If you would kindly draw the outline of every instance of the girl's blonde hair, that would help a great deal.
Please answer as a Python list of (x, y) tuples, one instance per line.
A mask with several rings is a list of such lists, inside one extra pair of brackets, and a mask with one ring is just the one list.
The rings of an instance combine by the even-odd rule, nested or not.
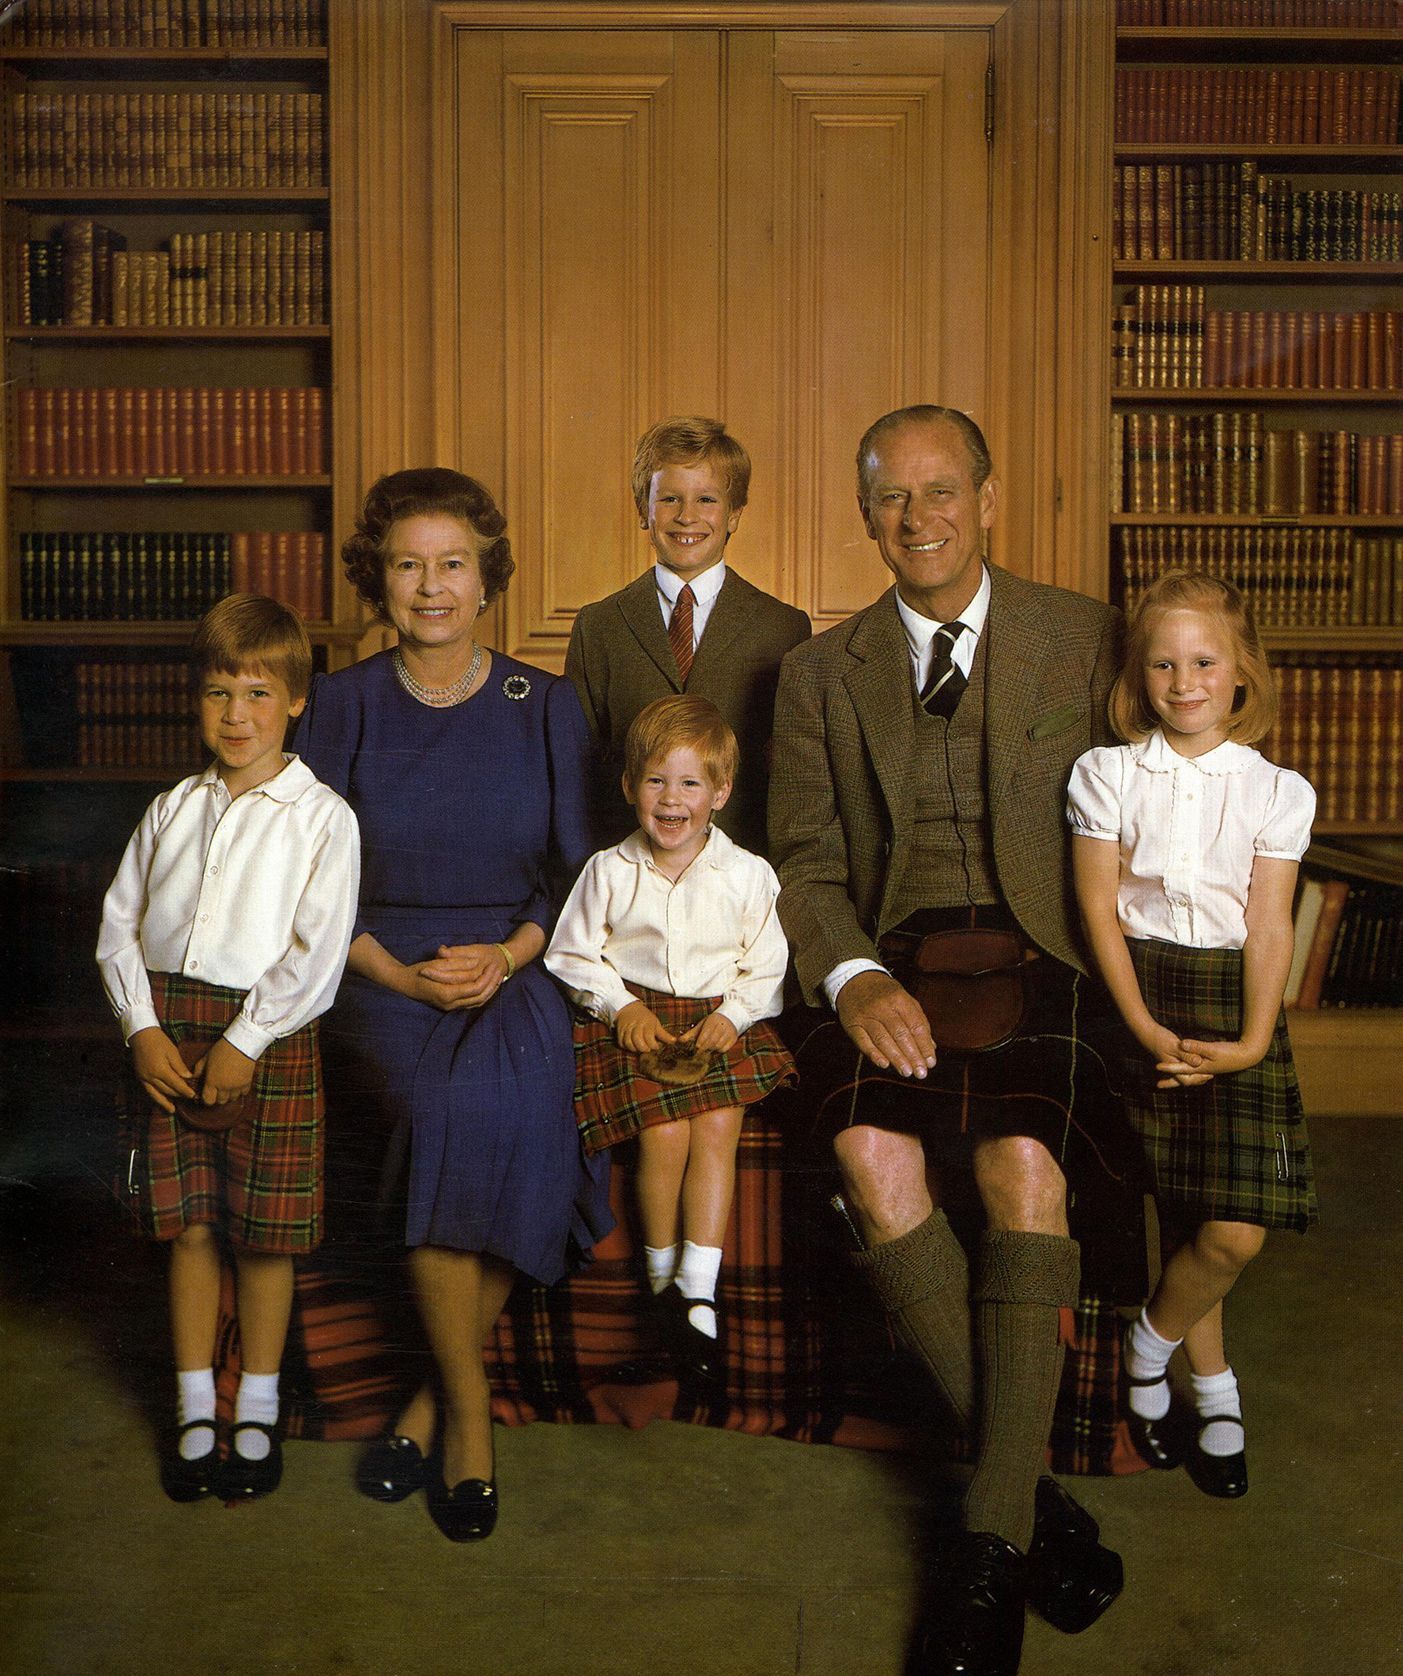
[(1240, 687), (1225, 728), (1228, 738), (1242, 744), (1252, 744), (1271, 731), (1277, 712), (1277, 690), (1245, 596), (1231, 583), (1203, 572), (1178, 569), (1165, 572), (1148, 587), (1130, 618), (1124, 665), (1111, 691), (1108, 716), (1114, 732), (1124, 741), (1135, 742), (1148, 736), (1161, 722), (1149, 700), (1144, 675), (1149, 638), (1162, 615), (1171, 610), (1191, 610), (1220, 620), (1232, 644)]
[(627, 730), (624, 749), (624, 781), (631, 800), (651, 763), (663, 760), (678, 748), (695, 750), (713, 791), (734, 781), (740, 760), (736, 735), (714, 704), (703, 697), (682, 694), (665, 696), (649, 703), (637, 714)]

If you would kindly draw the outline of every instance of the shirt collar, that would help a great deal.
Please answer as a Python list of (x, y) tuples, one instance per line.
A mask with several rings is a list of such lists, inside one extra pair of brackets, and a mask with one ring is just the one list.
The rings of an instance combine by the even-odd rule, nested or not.
[[(293, 803), (312, 785), (316, 783), (314, 775), (295, 753), (284, 753), (284, 768), (274, 776), (252, 789), (283, 803)], [(219, 775), (217, 762), (212, 762), (198, 778), (197, 785), (211, 788), (227, 797), (227, 790)]]
[[(694, 599), (699, 604), (708, 604), (715, 600), (725, 580), (726, 568), (724, 558), (690, 581)], [(661, 564), (655, 564), (654, 571), (657, 588), (670, 608), (675, 604), (685, 580), (674, 571)]]
[[(726, 869), (734, 864), (738, 851), (733, 841), (713, 822), (709, 829), (709, 836), (706, 844), (687, 872), (702, 864), (715, 869)], [(626, 860), (639, 865), (654, 866), (648, 841), (641, 828), (637, 828), (617, 846), (617, 853)]]
[[(924, 654), (940, 623), (913, 610), (902, 598), (898, 590), (895, 596), (897, 610), (912, 652), (918, 659)], [(987, 566), (981, 565), (981, 583), (974, 597), (956, 619), (965, 624), (968, 635), (967, 644), (973, 645), (982, 633), (987, 619), (991, 596), (991, 579)], [(965, 642), (967, 637), (961, 635), (960, 642)]]
[(1228, 775), (1244, 771), (1257, 754), (1253, 749), (1228, 740), (1198, 757), (1188, 758), (1175, 751), (1165, 738), (1162, 728), (1157, 728), (1150, 735), (1129, 747), (1133, 760), (1151, 772), (1171, 773), (1189, 769), (1213, 776)]

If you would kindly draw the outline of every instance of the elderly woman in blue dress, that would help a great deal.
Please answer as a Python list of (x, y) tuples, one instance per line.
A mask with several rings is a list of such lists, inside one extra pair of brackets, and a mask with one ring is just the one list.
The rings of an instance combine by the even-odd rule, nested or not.
[(550, 1285), (610, 1227), (606, 1169), (583, 1158), (572, 1111), (574, 1068), (568, 1007), (540, 962), (559, 898), (590, 850), (585, 814), (586, 724), (570, 683), (483, 647), (476, 637), (481, 613), (505, 588), (513, 567), (503, 516), (481, 483), (443, 467), (390, 473), (372, 486), (342, 558), (359, 595), (397, 632), (397, 646), (315, 683), (296, 743), (313, 772), (348, 798), (361, 823), (361, 912), (327, 1038), (328, 1084), (339, 1128), (352, 1148), (369, 1137), (383, 1157), (381, 1197), (391, 1189), (402, 1203), (412, 1285), (437, 1373), (412, 1397), (390, 1436), (373, 1445), (358, 1468), (358, 1487), (378, 1500), (395, 1501), (424, 1486), (436, 1525), (454, 1541), (487, 1536), (495, 1523), (497, 1503), (484, 1346), (518, 1272)]

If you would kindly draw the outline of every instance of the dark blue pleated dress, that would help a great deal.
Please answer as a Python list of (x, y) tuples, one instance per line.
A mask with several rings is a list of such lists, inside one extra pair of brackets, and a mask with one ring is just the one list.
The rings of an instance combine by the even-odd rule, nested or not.
[[(571, 683), (494, 652), (488, 682), (466, 703), (442, 710), (424, 706), (401, 689), (385, 652), (334, 675), (317, 677), (294, 744), (314, 773), (348, 799), (360, 822), (362, 861), (359, 933), (368, 932), (403, 963), (431, 959), (443, 945), (501, 941), (527, 919), (550, 931), (560, 896), (589, 852), (584, 793), (589, 734)], [(573, 1115), (574, 1062), (568, 1004), (539, 960), (520, 968), (482, 1009), (445, 1013), (347, 972), (323, 1034), (332, 1111), (328, 1147), (373, 1145), (386, 1164), (380, 1177), (404, 1197), (404, 1243), (491, 1253), (544, 1284), (554, 1283), (609, 1230), (608, 1159), (585, 1159)]]

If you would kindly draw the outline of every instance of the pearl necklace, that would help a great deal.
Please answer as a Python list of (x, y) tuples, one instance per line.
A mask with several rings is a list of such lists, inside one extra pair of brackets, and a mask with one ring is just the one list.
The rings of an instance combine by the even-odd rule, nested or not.
[(427, 687), (415, 679), (409, 671), (398, 648), (393, 653), (393, 666), (396, 677), (406, 692), (420, 703), (430, 707), (445, 708), (457, 705), (466, 699), (480, 670), (483, 654), (481, 644), (475, 646), (474, 655), (464, 674), (449, 685), (441, 687)]

